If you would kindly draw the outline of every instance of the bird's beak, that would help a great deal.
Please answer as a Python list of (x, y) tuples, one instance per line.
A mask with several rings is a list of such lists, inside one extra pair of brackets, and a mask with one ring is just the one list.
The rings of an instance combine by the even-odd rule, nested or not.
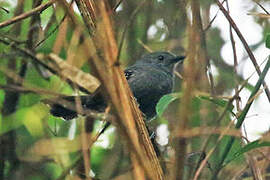
[(184, 62), (183, 61), (185, 58), (185, 56), (176, 56), (176, 57), (172, 59), (171, 63), (175, 64), (176, 63), (180, 62), (180, 61)]

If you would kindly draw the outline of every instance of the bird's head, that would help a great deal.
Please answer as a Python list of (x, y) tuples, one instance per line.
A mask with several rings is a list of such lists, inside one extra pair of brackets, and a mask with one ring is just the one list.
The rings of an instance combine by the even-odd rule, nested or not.
[(171, 73), (172, 72), (174, 65), (179, 62), (179, 63), (183, 63), (185, 56), (177, 56), (169, 52), (163, 51), (156, 51), (158, 52), (154, 52), (146, 54), (141, 57), (140, 62), (144, 63), (148, 63), (158, 65), (168, 69)]

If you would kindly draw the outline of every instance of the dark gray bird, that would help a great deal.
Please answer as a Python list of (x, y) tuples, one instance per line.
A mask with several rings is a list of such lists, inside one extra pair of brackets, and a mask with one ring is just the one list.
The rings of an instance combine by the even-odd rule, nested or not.
[[(160, 52), (155, 52), (147, 54), (143, 56), (132, 65), (125, 70), (125, 76), (132, 91), (138, 103), (140, 110), (143, 112), (147, 119), (153, 118), (156, 114), (155, 107), (161, 97), (166, 94), (171, 93), (173, 86), (173, 71), (174, 65), (178, 62), (182, 64), (185, 57), (183, 56), (177, 56), (171, 53), (162, 51)], [(88, 109), (94, 110), (100, 112), (104, 112), (107, 105), (107, 103), (103, 98), (100, 93), (94, 95), (80, 96), (82, 107)], [(59, 104), (52, 104), (51, 107), (51, 114), (58, 117), (62, 117), (67, 120), (71, 119), (77, 116), (77, 112), (66, 108)], [(63, 99), (74, 103), (74, 97), (70, 96)]]

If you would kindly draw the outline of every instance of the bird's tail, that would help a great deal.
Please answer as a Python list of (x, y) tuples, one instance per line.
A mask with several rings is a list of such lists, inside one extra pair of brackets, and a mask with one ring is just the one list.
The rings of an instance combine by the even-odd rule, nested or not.
[[(43, 103), (47, 104), (51, 107), (50, 112), (53, 116), (60, 117), (64, 118), (66, 120), (70, 120), (74, 118), (79, 114), (85, 115), (85, 110), (89, 110), (97, 112), (104, 112), (107, 105), (103, 98), (100, 94), (96, 94), (94, 95), (74, 96), (62, 96), (57, 98), (51, 99), (47, 99), (43, 100)], [(78, 104), (76, 107), (76, 103)]]

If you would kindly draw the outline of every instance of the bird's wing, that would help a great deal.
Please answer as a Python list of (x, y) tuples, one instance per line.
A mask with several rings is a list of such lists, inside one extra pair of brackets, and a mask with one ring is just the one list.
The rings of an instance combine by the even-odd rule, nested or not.
[(130, 69), (127, 69), (124, 71), (126, 79), (129, 80), (133, 75), (134, 77), (134, 72), (135, 74), (134, 70)]
[(140, 64), (140, 65), (131, 66), (125, 70), (125, 76), (130, 86), (130, 87), (134, 94), (137, 98), (141, 96), (150, 95), (153, 93), (158, 93), (165, 94), (171, 91), (172, 85), (172, 77), (164, 71), (163, 72), (160, 68), (150, 65), (144, 65)]

